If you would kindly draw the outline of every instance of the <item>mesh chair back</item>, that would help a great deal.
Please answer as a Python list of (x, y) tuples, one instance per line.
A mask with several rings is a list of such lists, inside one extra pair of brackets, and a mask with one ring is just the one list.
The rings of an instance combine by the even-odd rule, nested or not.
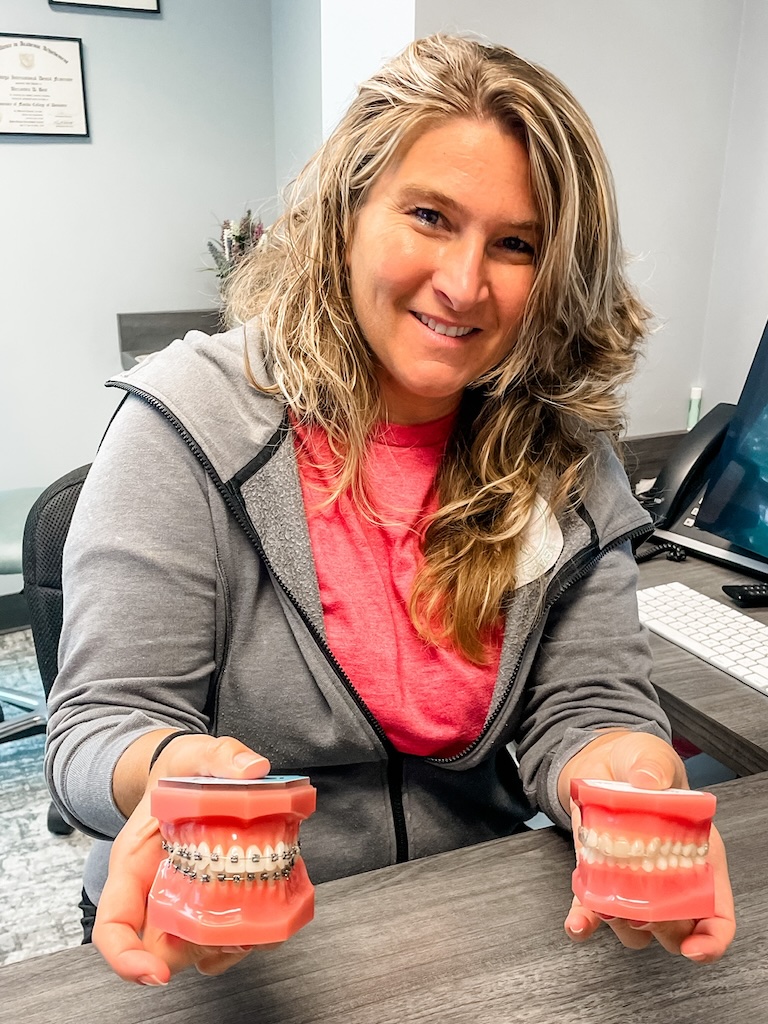
[(24, 533), (22, 559), (25, 596), (29, 607), (30, 622), (43, 687), (47, 697), (58, 671), (58, 649), (63, 613), (62, 578), (62, 556), (64, 544), (82, 485), (90, 468), (90, 464), (72, 471), (49, 486), (38, 498), (28, 514)]

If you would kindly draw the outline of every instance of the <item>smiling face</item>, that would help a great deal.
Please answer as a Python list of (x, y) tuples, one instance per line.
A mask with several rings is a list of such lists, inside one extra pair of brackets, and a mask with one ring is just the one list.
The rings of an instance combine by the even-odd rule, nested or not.
[(524, 145), (493, 122), (456, 118), (421, 135), (376, 181), (357, 217), (347, 259), (354, 313), (375, 359), (376, 373), (389, 420), (400, 424), (427, 423), (456, 409), (466, 386), (502, 360), (512, 348), (534, 277), (534, 257), (538, 234), (537, 213), (530, 186), (528, 157)]

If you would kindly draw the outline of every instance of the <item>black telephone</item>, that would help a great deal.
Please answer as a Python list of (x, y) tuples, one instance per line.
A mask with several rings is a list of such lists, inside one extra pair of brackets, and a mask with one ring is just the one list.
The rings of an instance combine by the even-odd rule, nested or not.
[(697, 506), (704, 493), (712, 464), (720, 450), (736, 406), (728, 403), (720, 403), (709, 412), (686, 434), (681, 438), (673, 454), (660, 473), (650, 490), (639, 496), (639, 500), (652, 516), (655, 526), (659, 529), (672, 530), (677, 522), (683, 522), (690, 517), (691, 508)]

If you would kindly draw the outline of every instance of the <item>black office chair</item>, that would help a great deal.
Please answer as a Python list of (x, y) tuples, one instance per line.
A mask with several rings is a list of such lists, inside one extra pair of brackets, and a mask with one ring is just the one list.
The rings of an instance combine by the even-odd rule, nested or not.
[[(47, 699), (58, 671), (58, 648), (63, 615), (62, 572), (62, 556), (64, 544), (79, 495), (91, 465), (85, 465), (67, 474), (49, 486), (34, 503), (27, 517), (23, 538), (22, 569), (31, 627), (42, 684)], [(48, 829), (57, 834), (70, 834), (74, 829), (61, 816), (55, 806), (51, 803), (48, 814)]]

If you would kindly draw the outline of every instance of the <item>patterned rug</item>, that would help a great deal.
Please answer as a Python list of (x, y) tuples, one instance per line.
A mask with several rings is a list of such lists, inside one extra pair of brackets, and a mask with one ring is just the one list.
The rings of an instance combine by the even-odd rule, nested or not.
[[(66, 838), (48, 833), (46, 822), (49, 799), (42, 768), (44, 737), (40, 735), (0, 744), (0, 965), (79, 944), (81, 936), (77, 904), (80, 898), (82, 865), (91, 840), (77, 831)], [(43, 693), (29, 629), (0, 634), (0, 689), (11, 689), (35, 697)], [(23, 712), (6, 704), (2, 707), (6, 719)]]

